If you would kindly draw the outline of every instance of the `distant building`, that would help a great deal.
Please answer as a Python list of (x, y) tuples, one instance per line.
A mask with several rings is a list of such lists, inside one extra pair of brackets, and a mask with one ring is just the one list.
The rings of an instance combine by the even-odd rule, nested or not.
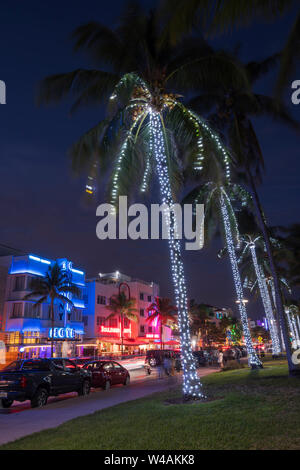
[[(113, 317), (108, 319), (111, 313), (107, 307), (109, 306), (111, 297), (118, 294), (120, 285), (126, 296), (129, 296), (128, 286), (130, 290), (130, 296), (136, 300), (136, 310), (137, 322), (124, 319), (124, 350), (128, 353), (154, 348), (160, 348), (160, 325), (156, 321), (151, 324), (147, 321), (148, 312), (147, 311), (148, 307), (155, 301), (155, 297), (159, 296), (159, 286), (152, 282), (148, 282), (132, 278), (118, 272), (106, 274), (100, 274), (98, 278), (87, 280), (86, 298), (87, 306), (84, 315), (84, 321), (86, 332), (86, 339), (81, 351), (81, 355), (90, 354), (93, 349), (95, 354), (103, 354), (108, 353), (115, 354), (120, 353), (121, 347), (121, 319), (119, 315)], [(171, 338), (171, 328), (163, 327), (163, 342), (169, 342)]]

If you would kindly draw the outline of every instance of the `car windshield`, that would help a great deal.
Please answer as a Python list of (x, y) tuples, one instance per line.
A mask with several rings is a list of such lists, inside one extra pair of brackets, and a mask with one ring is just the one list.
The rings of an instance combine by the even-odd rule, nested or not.
[(3, 369), (3, 372), (15, 371), (19, 371), (21, 367), (22, 363), (22, 361), (15, 361), (13, 362)]

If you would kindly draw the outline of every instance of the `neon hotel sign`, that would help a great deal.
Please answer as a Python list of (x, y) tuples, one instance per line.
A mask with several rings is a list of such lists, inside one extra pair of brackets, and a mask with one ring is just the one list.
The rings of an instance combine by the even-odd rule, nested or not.
[(76, 336), (75, 330), (71, 328), (53, 328), (55, 329), (50, 328), (49, 331), (49, 338), (51, 338), (59, 340), (69, 340), (67, 339), (74, 340), (75, 338), (75, 334)]

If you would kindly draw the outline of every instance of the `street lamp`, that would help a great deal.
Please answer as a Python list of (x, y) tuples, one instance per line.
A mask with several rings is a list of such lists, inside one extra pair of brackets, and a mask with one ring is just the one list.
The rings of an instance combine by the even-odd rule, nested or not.
[(243, 301), (237, 300), (236, 303), (237, 304), (243, 303), (245, 306), (248, 302), (249, 304), (249, 300), (245, 299), (241, 300)]

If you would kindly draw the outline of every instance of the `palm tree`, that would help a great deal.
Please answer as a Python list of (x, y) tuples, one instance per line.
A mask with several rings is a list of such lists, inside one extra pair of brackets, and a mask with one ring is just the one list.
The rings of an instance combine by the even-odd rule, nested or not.
[(147, 310), (149, 315), (146, 321), (149, 323), (156, 321), (160, 324), (160, 335), (161, 349), (164, 349), (163, 344), (163, 326), (177, 323), (176, 321), (177, 308), (171, 304), (170, 298), (164, 298), (156, 297), (154, 302), (149, 306)]
[(116, 316), (120, 316), (121, 332), (121, 353), (123, 356), (124, 348), (124, 319), (131, 321), (137, 322), (138, 320), (137, 316), (134, 312), (138, 311), (135, 306), (137, 301), (133, 298), (127, 298), (125, 293), (121, 291), (120, 293), (115, 295), (111, 297), (110, 301), (110, 305), (106, 306), (107, 309), (112, 312), (107, 318), (107, 320)]
[[(241, 172), (240, 176), (245, 180), (253, 199), (254, 209), (258, 224), (263, 236), (269, 260), (270, 267), (274, 281), (274, 285), (276, 297), (276, 306), (287, 352), (290, 374), (297, 374), (298, 368), (292, 363), (289, 338), (280, 288), (280, 283), (277, 267), (274, 258), (274, 252), (271, 241), (271, 235), (257, 190), (257, 184), (261, 179), (264, 166), (264, 159), (252, 121), (252, 117), (268, 115), (299, 130), (299, 124), (292, 119), (283, 105), (279, 105), (274, 98), (241, 89), (232, 86), (213, 90), (208, 94), (193, 99), (190, 105), (198, 111), (203, 111), (203, 105), (207, 110), (213, 110), (210, 120), (216, 125), (218, 129), (226, 134), (228, 139), (228, 145), (234, 156), (236, 166)], [(245, 70), (250, 83), (253, 87), (257, 80), (273, 66), (278, 58), (276, 55), (261, 62), (250, 62), (245, 65)]]
[(207, 342), (207, 330), (206, 326), (209, 319), (209, 314), (211, 311), (211, 307), (205, 304), (197, 304), (194, 300), (190, 300), (189, 309), (191, 323), (191, 327), (192, 331), (199, 336), (199, 331), (202, 339), (203, 337), (203, 343), (206, 344)]
[[(243, 262), (245, 257), (250, 254), (255, 273), (256, 278), (258, 285), (263, 306), (270, 330), (270, 332), (273, 350), (273, 355), (279, 355), (281, 351), (280, 342), (280, 333), (274, 317), (271, 297), (270, 296), (262, 263), (258, 260), (257, 249), (261, 244), (262, 241), (260, 236), (256, 237), (252, 237), (251, 235), (244, 235), (242, 239), (244, 243), (244, 249), (242, 253), (239, 261)], [(264, 251), (264, 245), (263, 248)]]
[(283, 246), (283, 252), (284, 260), (287, 265), (287, 276), (291, 285), (296, 287), (296, 288), (300, 286), (300, 224), (293, 224), (292, 226), (286, 227), (280, 227), (279, 231), (285, 234), (279, 238)]
[[(168, 33), (172, 42), (176, 43), (182, 35), (190, 31), (196, 26), (200, 24), (203, 30), (212, 35), (225, 32), (232, 29), (247, 25), (258, 19), (275, 20), (283, 15), (288, 11), (298, 6), (296, 0), (248, 0), (244, 1), (238, 0), (217, 0), (213, 1), (207, 0), (177, 0), (175, 6), (173, 0), (164, 0), (163, 12), (169, 19)], [(288, 83), (296, 67), (299, 60), (300, 24), (300, 12), (296, 15), (285, 45), (281, 54), (281, 64), (276, 87), (277, 96), (281, 95), (285, 85)]]
[[(206, 87), (223, 81), (234, 83), (248, 81), (237, 65), (222, 52), (215, 53), (202, 39), (185, 38), (175, 48), (169, 41), (161, 41), (163, 22), (155, 12), (145, 16), (136, 2), (128, 8), (116, 29), (112, 30), (98, 23), (89, 23), (78, 28), (74, 33), (76, 50), (83, 49), (91, 55), (97, 65), (105, 68), (90, 70), (80, 69), (46, 78), (41, 87), (42, 102), (58, 101), (70, 94), (76, 97), (73, 110), (83, 105), (102, 103), (110, 94), (108, 118), (102, 121), (82, 137), (72, 149), (74, 166), (79, 169), (94, 167), (96, 155), (103, 169), (110, 168), (109, 194), (112, 206), (116, 206), (119, 195), (133, 195), (136, 188), (135, 182), (140, 182), (140, 188), (144, 193), (148, 189), (152, 173), (156, 171), (160, 188), (161, 200), (172, 212), (166, 220), (170, 235), (169, 246), (183, 357), (183, 392), (186, 397), (202, 397), (201, 389), (192, 352), (189, 328), (187, 294), (180, 242), (176, 237), (177, 220), (172, 210), (176, 191), (181, 185), (182, 164), (178, 156), (191, 147), (196, 148), (195, 157), (200, 171), (204, 158), (202, 142), (208, 140), (214, 142), (216, 153), (222, 154), (225, 164), (229, 166), (228, 155), (217, 136), (201, 119), (184, 107), (176, 93), (194, 90), (199, 87)], [(92, 185), (88, 185), (91, 192)]]
[(73, 307), (74, 305), (69, 296), (73, 295), (78, 298), (80, 294), (80, 289), (69, 281), (70, 280), (66, 272), (62, 267), (55, 263), (49, 267), (45, 276), (41, 278), (39, 277), (33, 278), (30, 286), (31, 292), (24, 297), (24, 300), (34, 299), (36, 307), (49, 300), (50, 298), (50, 313), (52, 333), (51, 338), (51, 357), (53, 357), (54, 349), (54, 321), (55, 323), (54, 305), (56, 300), (61, 302), (65, 305), (67, 304)]
[[(253, 369), (263, 367), (253, 347), (249, 326), (241, 278), (239, 270), (236, 250), (240, 245), (239, 232), (238, 225), (231, 199), (239, 197), (244, 200), (247, 195), (245, 190), (241, 187), (235, 184), (230, 183), (226, 180), (220, 159), (211, 153), (203, 172), (202, 183), (194, 189), (185, 199), (185, 201), (192, 201), (196, 204), (204, 204), (205, 210), (205, 225), (206, 239), (210, 240), (216, 233), (217, 227), (221, 228), (227, 252), (228, 252), (232, 270), (234, 283), (244, 336), (247, 349), (249, 366)], [(206, 151), (210, 151), (207, 147)]]

